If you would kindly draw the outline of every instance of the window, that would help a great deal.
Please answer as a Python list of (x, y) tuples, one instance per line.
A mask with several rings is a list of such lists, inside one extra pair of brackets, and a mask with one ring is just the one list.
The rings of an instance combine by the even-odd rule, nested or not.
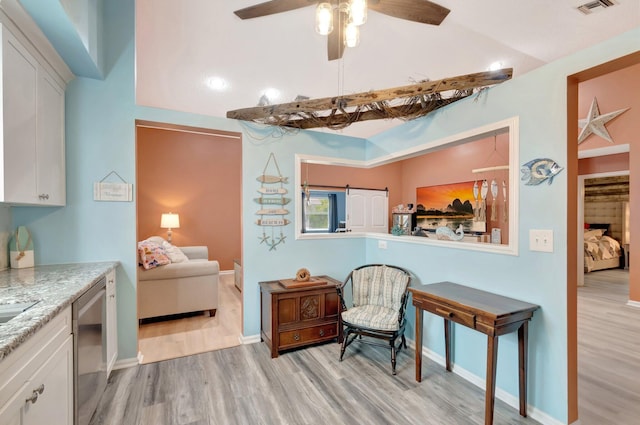
[(330, 201), (327, 194), (323, 194), (311, 193), (308, 200), (304, 199), (303, 205), (304, 211), (304, 226), (305, 232), (328, 232), (330, 227), (330, 218), (329, 214), (330, 208)]

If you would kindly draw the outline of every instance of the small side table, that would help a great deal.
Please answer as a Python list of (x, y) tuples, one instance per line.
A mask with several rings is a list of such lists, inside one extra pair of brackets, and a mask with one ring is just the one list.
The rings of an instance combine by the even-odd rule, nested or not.
[(527, 399), (528, 326), (534, 312), (540, 306), (450, 282), (441, 282), (409, 288), (413, 298), (413, 304), (416, 308), (416, 319), (415, 323), (416, 335), (415, 342), (416, 382), (422, 382), (422, 352), (423, 310), (444, 318), (446, 370), (451, 371), (451, 328), (453, 322), (488, 335), (485, 402), (485, 425), (493, 425), (498, 342), (498, 336), (517, 331), (518, 335), (519, 391), (520, 416), (526, 417)]

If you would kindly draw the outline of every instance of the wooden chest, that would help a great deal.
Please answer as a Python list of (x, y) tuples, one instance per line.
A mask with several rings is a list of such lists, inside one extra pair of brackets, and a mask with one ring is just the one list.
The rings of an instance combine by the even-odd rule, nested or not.
[(322, 280), (326, 280), (328, 284), (317, 286), (287, 289), (277, 281), (260, 282), (261, 292), (261, 336), (270, 348), (272, 358), (278, 357), (279, 353), (285, 350), (302, 347), (321, 342), (329, 341), (340, 337), (339, 321), (340, 305), (339, 298), (336, 291), (336, 286), (339, 282), (327, 276), (319, 276)]

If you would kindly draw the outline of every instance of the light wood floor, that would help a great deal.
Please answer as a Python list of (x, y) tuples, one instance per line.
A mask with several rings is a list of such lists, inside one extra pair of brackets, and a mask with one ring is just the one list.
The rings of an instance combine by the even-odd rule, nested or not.
[[(114, 371), (90, 425), (163, 425), (172, 424), (209, 425), (214, 424), (281, 425), (368, 424), (479, 425), (484, 423), (484, 391), (426, 358), (423, 364), (423, 382), (415, 382), (414, 358), (411, 350), (402, 350), (397, 357), (397, 376), (390, 375), (389, 349), (362, 344), (351, 346), (343, 361), (339, 362), (339, 344), (330, 343), (289, 352), (272, 359), (265, 343), (256, 343)], [(520, 417), (517, 410), (497, 400), (494, 425), (538, 425), (533, 419)]]
[[(440, 366), (424, 358), (423, 383), (415, 383), (412, 351), (401, 351), (398, 356), (398, 376), (389, 375), (388, 350), (362, 345), (359, 353), (348, 351), (343, 362), (338, 362), (339, 345), (332, 343), (290, 352), (272, 360), (264, 343), (240, 346), (114, 371), (90, 425), (239, 424), (447, 424), (482, 424), (484, 415), (484, 392), (455, 374), (445, 372)], [(586, 285), (578, 290), (579, 415), (581, 425), (635, 424), (640, 414), (640, 310), (625, 305), (628, 297), (628, 273), (622, 270), (596, 271), (586, 276)], [(520, 417), (516, 410), (497, 400), (495, 424), (538, 424), (533, 419)]]
[(215, 317), (209, 317), (202, 314), (184, 318), (142, 324), (139, 328), (139, 350), (142, 354), (142, 364), (181, 357), (240, 345), (239, 338), (241, 334), (241, 293), (235, 288), (233, 274), (224, 274), (220, 276), (219, 289), (219, 305)]
[(627, 306), (629, 272), (621, 269), (612, 269), (585, 274), (585, 286), (578, 288), (578, 396), (580, 425), (600, 425), (605, 424), (628, 425), (640, 423), (640, 411), (640, 309)]

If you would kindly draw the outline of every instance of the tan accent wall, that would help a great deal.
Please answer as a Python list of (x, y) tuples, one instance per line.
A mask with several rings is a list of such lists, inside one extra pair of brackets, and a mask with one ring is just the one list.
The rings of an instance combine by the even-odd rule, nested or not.
[(578, 165), (578, 175), (585, 175), (629, 170), (629, 152), (625, 153), (602, 156), (580, 159)]
[(240, 137), (222, 133), (216, 135), (205, 129), (174, 128), (152, 128), (138, 125), (136, 131), (137, 153), (136, 163), (137, 175), (137, 241), (153, 235), (167, 237), (166, 229), (160, 228), (161, 213), (171, 212), (180, 214), (180, 229), (173, 229), (172, 242), (176, 246), (204, 245), (208, 247), (210, 259), (219, 261), (221, 270), (233, 270), (233, 259), (241, 257), (241, 200), (242, 142)]

